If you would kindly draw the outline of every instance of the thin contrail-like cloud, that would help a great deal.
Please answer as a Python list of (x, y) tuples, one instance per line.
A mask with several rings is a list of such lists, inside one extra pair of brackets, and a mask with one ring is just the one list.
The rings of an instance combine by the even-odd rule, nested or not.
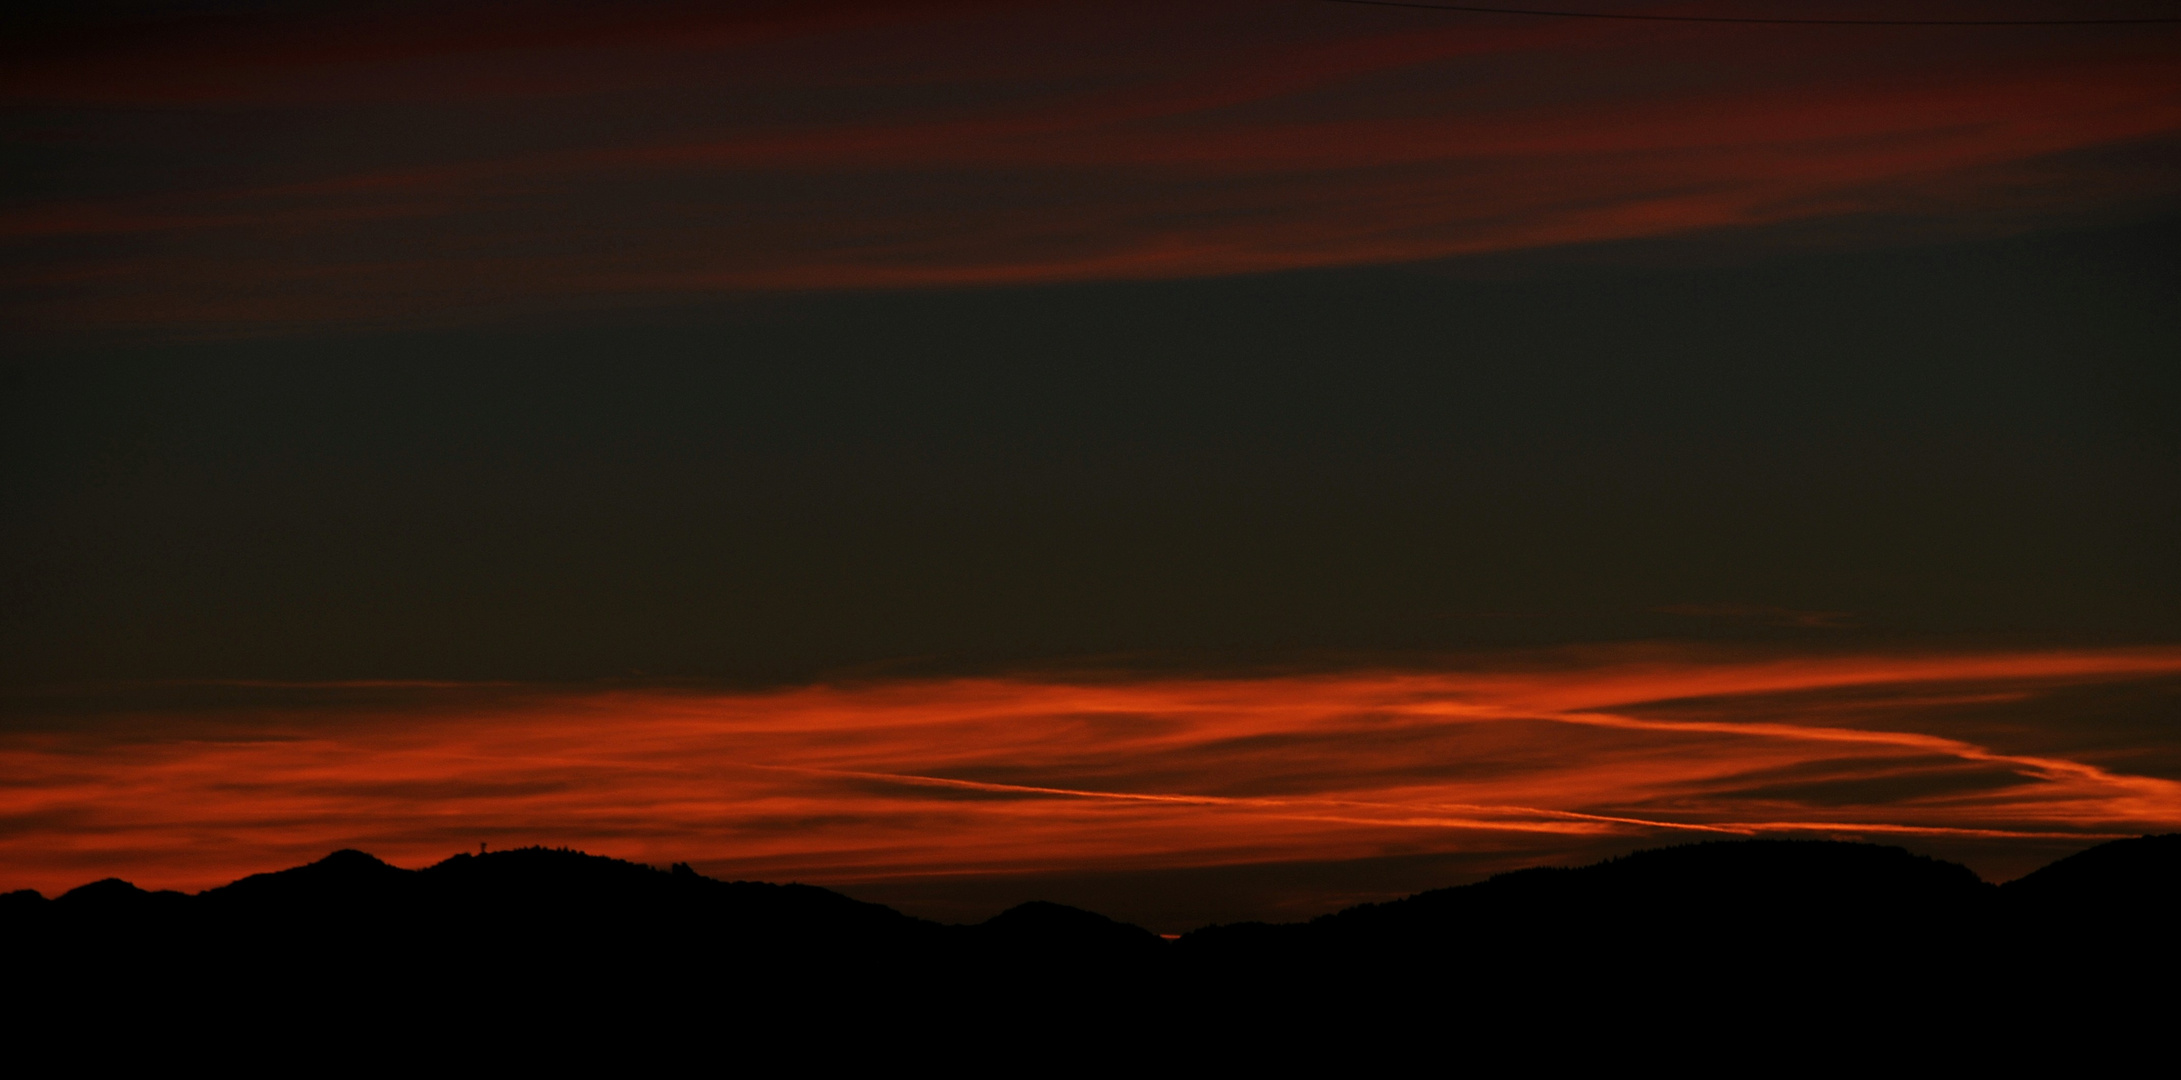
[[(446, 687), (368, 683), (230, 685), (231, 711), (203, 703), (162, 718), (139, 702), (102, 719), (0, 733), (0, 858), (21, 885), (53, 889), (116, 873), (156, 885), (201, 887), (352, 846), (415, 863), (489, 841), (560, 843), (651, 861), (690, 861), (736, 875), (837, 882), (1077, 870), (1265, 865), (1506, 851), (1512, 863), (1681, 837), (1783, 835), (1894, 837), (1922, 844), (2062, 844), (2181, 827), (2181, 783), (2163, 773), (2131, 771), (2107, 741), (2071, 750), (2052, 695), (2078, 685), (2109, 688), (2181, 675), (2181, 650), (2125, 650), (1819, 658), (1710, 657), (1651, 649), (1437, 671), (1372, 671), (1244, 678), (968, 679), (904, 680), (733, 693), (687, 688)], [(2163, 726), (2143, 724), (2131, 759), (2175, 751)], [(1963, 708), (2007, 717), (1974, 733), (1957, 728)]]

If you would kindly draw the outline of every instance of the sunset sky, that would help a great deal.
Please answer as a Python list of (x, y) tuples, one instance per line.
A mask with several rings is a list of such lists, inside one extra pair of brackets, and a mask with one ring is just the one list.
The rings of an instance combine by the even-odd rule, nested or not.
[(1520, 16), (1334, 2), (260, 3), (85, 3), (0, 27), (0, 887), (58, 891), (105, 875), (192, 890), (354, 846), (414, 867), (478, 845), (551, 844), (735, 877), (810, 881), (948, 920), (1047, 897), (1175, 931), (1221, 919), (1292, 918), (1528, 866), (1723, 835), (1846, 836), (1898, 843), (2004, 879), (2105, 838), (2181, 828), (2181, 14), (2153, 0), (1700, 0), (1539, 4), (1600, 14), (1918, 20), (2167, 19), (2093, 25), (1855, 26)]

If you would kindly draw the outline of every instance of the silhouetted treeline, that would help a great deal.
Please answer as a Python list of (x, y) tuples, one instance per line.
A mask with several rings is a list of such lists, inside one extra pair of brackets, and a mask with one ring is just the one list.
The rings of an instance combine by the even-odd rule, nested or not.
[(2058, 1031), (2150, 1032), (2170, 1018), (2181, 906), (2181, 834), (2106, 843), (1999, 887), (1963, 867), (1878, 845), (1795, 841), (1720, 842), (1650, 850), (1580, 869), (1532, 869), (1294, 924), (1209, 926), (1175, 941), (1061, 904), (1027, 903), (976, 926), (945, 926), (810, 886), (715, 881), (679, 864), (667, 871), (567, 850), (527, 849), (453, 858), (422, 871), (401, 870), (354, 851), (188, 896), (103, 880), (50, 900), (26, 891), (0, 897), (12, 1020), (67, 1031), (91, 1023), (112, 1046), (206, 1050), (246, 1027), (273, 1041), (373, 1032), (380, 1048), (489, 1036), (540, 1052), (625, 1039), (705, 1039), (832, 1056), (947, 1055), (1005, 1065), (1009, 1046), (1039, 1046), (1077, 1058), (1162, 1055), (1201, 1062), (1362, 1060), (1442, 1048), (1467, 1061), (1489, 1049), (1597, 1057), (1678, 1032), (1730, 1066), (1733, 1048), (1795, 1041), (1807, 1057), (1945, 1037), (1996, 1055), (2013, 1040), (2031, 1054)]

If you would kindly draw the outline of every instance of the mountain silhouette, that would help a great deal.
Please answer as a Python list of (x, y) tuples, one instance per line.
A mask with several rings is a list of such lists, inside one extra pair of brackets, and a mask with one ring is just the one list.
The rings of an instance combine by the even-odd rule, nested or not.
[(2113, 841), (2069, 856), (2001, 887), (2003, 892), (2019, 906), (2082, 913), (2096, 911), (2128, 916), (2163, 916), (2162, 922), (2172, 923), (2174, 913), (2181, 910), (2181, 833)]
[(1064, 904), (1028, 902), (975, 925), (941, 925), (813, 886), (733, 882), (562, 849), (532, 848), (454, 857), (414, 871), (353, 851), (189, 895), (103, 879), (49, 899), (28, 890), (0, 895), (0, 931), (10, 950), (11, 1017), (63, 1025), (95, 1019), (148, 1045), (181, 1045), (239, 1020), (296, 1038), (369, 1030), (410, 1049), (459, 1020), (559, 1046), (637, 1030), (693, 1032), (850, 1057), (915, 1052), (1031, 1068), (1009, 1046), (1069, 1046), (1083, 1060), (1157, 1054), (1210, 1067), (1242, 1061), (1393, 1064), (1436, 1039), (1545, 1039), (1560, 1055), (1593, 1056), (1699, 1024), (1719, 1062), (1756, 1040), (1803, 1039), (1817, 1055), (1941, 1028), (1993, 1042), (2024, 1032), (2157, 1023), (2174, 1004), (2170, 983), (2181, 888), (2181, 834), (2105, 843), (1999, 887), (1961, 866), (1880, 845), (1818, 841), (1730, 841), (1651, 849), (1585, 867), (1528, 869), (1297, 923), (1213, 925), (1171, 940)]
[(1437, 890), (1389, 903), (1361, 905), (1302, 924), (1214, 926), (1183, 936), (1182, 949), (1236, 963), (1414, 964), (1428, 958), (1470, 966), (1506, 965), (1508, 979), (1554, 967), (1579, 966), (1598, 977), (1632, 965), (1653, 985), (1693, 975), (1720, 976), (1718, 969), (1775, 968), (1790, 962), (1809, 970), (1882, 948), (1892, 960), (1941, 949), (1966, 925), (1983, 925), (1995, 917), (1996, 890), (1964, 867), (1873, 844), (1762, 840), (1706, 843), (1643, 851), (1583, 868), (1538, 868), (1503, 874), (1474, 885)]

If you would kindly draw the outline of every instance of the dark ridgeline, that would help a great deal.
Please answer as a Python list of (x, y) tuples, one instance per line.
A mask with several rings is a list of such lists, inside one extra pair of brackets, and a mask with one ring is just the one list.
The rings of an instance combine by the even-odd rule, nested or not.
[[(190, 896), (102, 880), (51, 901), (29, 891), (0, 896), (12, 1017), (71, 1029), (95, 1022), (113, 1047), (220, 1047), (242, 1024), (270, 1039), (372, 1034), (375, 1047), (490, 1035), (547, 1054), (619, 1040), (671, 1040), (835, 1056), (948, 1055), (1039, 1069), (1069, 1055), (1213, 1055), (1207, 1061), (1333, 1054), (1348, 1062), (1436, 1047), (1455, 1058), (1519, 1051), (1566, 1057), (1679, 1041), (1686, 1063), (1731, 1066), (1753, 1047), (1791, 1039), (1805, 1057), (1865, 1053), (1900, 1042), (1945, 1043), (1956, 1053), (2029, 1054), (2059, 1032), (2108, 1031), (2112, 1047), (2170, 1024), (2181, 899), (2181, 834), (2106, 843), (1997, 888), (1963, 867), (1885, 846), (1817, 841), (1728, 841), (1651, 850), (1577, 869), (1532, 869), (1294, 924), (1209, 926), (1169, 943), (1140, 928), (1059, 904), (1027, 903), (975, 926), (945, 926), (810, 886), (714, 881), (680, 864), (667, 871), (567, 850), (527, 849), (453, 858), (422, 871), (401, 870), (355, 850)], [(1008, 1048), (1036, 1043), (1041, 1058), (1010, 1060)]]

